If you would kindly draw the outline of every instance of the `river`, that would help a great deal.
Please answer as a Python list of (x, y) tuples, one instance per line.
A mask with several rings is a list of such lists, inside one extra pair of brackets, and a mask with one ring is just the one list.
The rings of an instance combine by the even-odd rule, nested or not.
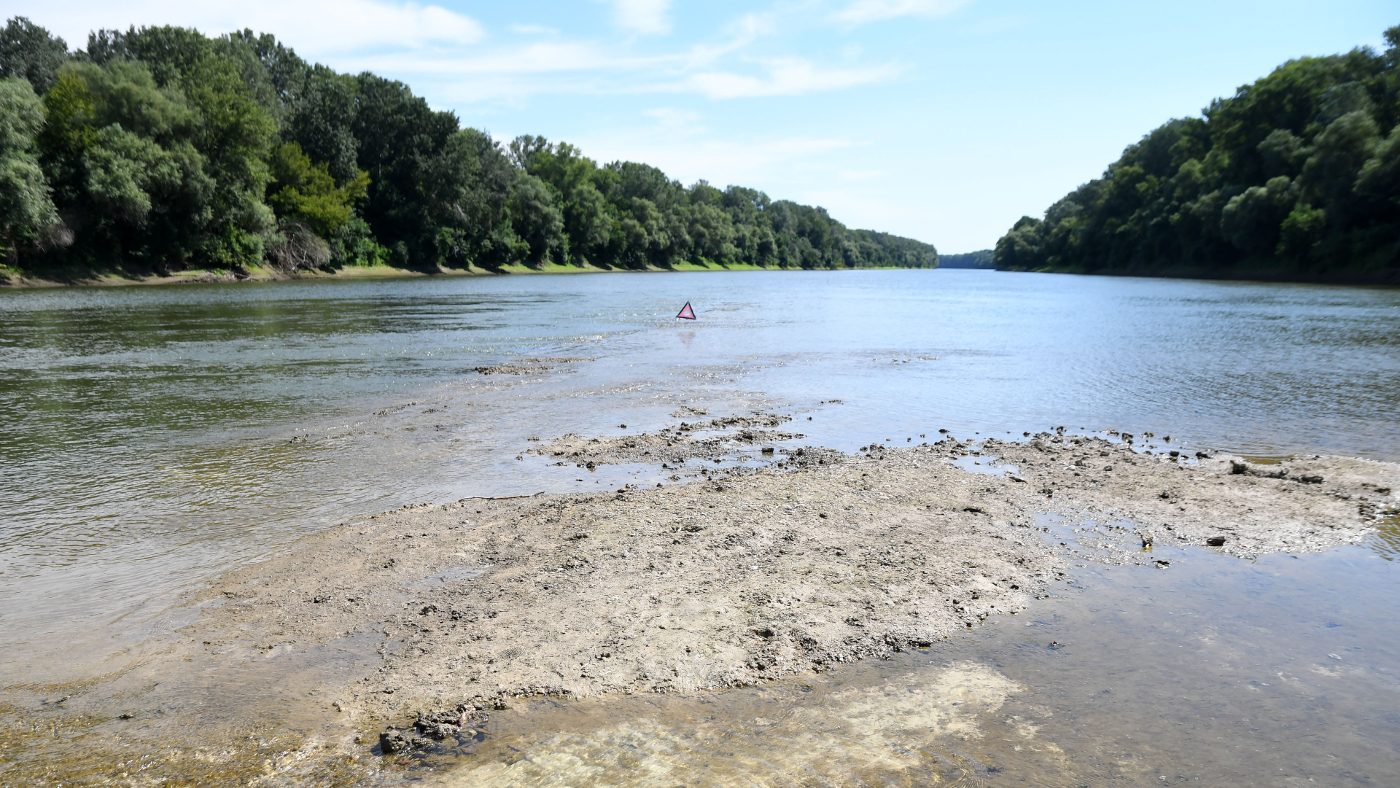
[[(1400, 460), (1400, 289), (939, 271), (765, 272), (478, 277), (0, 291), (0, 626), (6, 634), (0, 664), (14, 681), (64, 681), (115, 665), (114, 658), (184, 621), (179, 596), (224, 568), (280, 550), (298, 538), (350, 517), (430, 500), (596, 488), (610, 477), (525, 468), (516, 458), (532, 438), (656, 428), (683, 406), (721, 412), (771, 407), (798, 416), (807, 441), (850, 451), (870, 440), (947, 429), (961, 436), (1018, 434), (1058, 426), (1085, 432), (1113, 429), (1171, 435), (1178, 446), (1227, 450), (1261, 458), (1315, 452)], [(520, 358), (561, 373), (542, 378), (477, 371)], [(682, 323), (673, 316), (689, 300), (701, 319)]]

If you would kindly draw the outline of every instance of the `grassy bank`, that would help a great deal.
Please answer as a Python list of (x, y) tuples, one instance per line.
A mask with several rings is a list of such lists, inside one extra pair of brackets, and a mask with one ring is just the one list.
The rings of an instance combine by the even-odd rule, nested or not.
[(313, 269), (288, 274), (271, 267), (251, 267), (237, 271), (222, 269), (193, 269), (166, 273), (118, 268), (102, 269), (28, 271), (0, 264), (0, 287), (13, 289), (74, 286), (120, 286), (256, 282), (300, 280), (304, 281), (404, 277), (606, 273), (610, 272), (719, 271), (759, 271), (804, 270), (795, 268), (769, 267), (749, 264), (685, 263), (665, 267), (651, 266), (641, 269), (570, 265), (548, 263), (540, 266), (514, 264), (492, 269), (478, 267), (456, 268), (441, 266), (429, 271), (383, 265), (346, 267), (332, 270)]

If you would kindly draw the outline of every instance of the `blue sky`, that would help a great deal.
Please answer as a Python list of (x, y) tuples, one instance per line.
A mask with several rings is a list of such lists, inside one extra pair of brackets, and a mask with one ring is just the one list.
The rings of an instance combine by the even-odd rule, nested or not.
[(187, 24), (212, 35), (243, 27), (275, 34), (305, 57), (344, 71), (369, 70), (404, 81), (437, 108), (454, 110), (463, 121), (505, 140), (525, 132), (574, 143), (600, 162), (622, 158), (652, 163), (683, 182), (735, 183), (762, 189), (774, 197), (821, 205), (849, 226), (880, 229), (933, 242), (945, 254), (989, 247), (1022, 214), (1040, 215), (1052, 201), (1100, 172), (1129, 144), (1170, 117), (1189, 115), (1292, 57), (1337, 53), (1363, 44), (1380, 48), (1383, 29), (1400, 23), (1400, 8), (1392, 0), (1107, 2), (1046, 3), (1009, 0), (797, 0), (763, 3), (618, 0), (403, 3), (392, 0), (254, 0), (201, 2), (166, 0), (31, 2), (0, 1), (5, 16), (25, 15), (80, 47), (91, 28), (151, 24)]

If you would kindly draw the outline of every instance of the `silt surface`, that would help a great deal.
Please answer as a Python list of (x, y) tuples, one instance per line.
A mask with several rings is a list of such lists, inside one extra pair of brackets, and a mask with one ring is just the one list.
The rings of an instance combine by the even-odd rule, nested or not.
[[(734, 692), (818, 693), (826, 704), (788, 703), (785, 773), (815, 775), (772, 784), (853, 784), (901, 769), (886, 750), (938, 750), (934, 743), (972, 739), (1029, 685), (988, 663), (948, 656), (936, 669), (903, 676), (860, 672), (941, 652), (994, 622), (1016, 622), (1072, 583), (1077, 566), (1177, 572), (1188, 549), (1238, 563), (1275, 555), (1319, 553), (1367, 539), (1395, 512), (1396, 465), (1316, 455), (1263, 464), (1234, 456), (1140, 451), (1123, 437), (1039, 433), (1023, 441), (931, 439), (873, 443), (852, 454), (801, 445), (782, 414), (746, 413), (637, 435), (539, 441), (533, 450), (543, 463), (656, 463), (659, 480), (593, 493), (484, 498), (405, 508), (355, 520), (299, 541), (275, 557), (230, 571), (190, 598), (195, 621), (119, 672), (72, 685), (7, 687), (0, 782), (7, 784), (341, 784), (394, 779), (436, 754), (509, 741), (513, 716), (544, 702), (579, 709), (614, 698), (732, 698)], [(644, 717), (613, 721), (617, 737), (693, 752), (715, 749), (727, 728), (647, 729)], [(570, 757), (562, 744), (510, 773), (496, 757), (446, 770), (433, 779), (477, 773), (472, 782), (547, 782), (550, 759)], [(848, 739), (853, 724), (871, 753), (843, 777), (818, 754)], [(942, 780), (977, 774), (986, 757), (941, 759)], [(1020, 713), (1031, 734), (1040, 721)]]

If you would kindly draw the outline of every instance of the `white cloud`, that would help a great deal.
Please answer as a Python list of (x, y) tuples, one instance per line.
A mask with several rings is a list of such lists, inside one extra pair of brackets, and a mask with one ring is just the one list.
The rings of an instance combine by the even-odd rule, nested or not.
[(730, 39), (719, 44), (695, 44), (683, 58), (684, 67), (697, 68), (714, 62), (722, 56), (746, 47), (763, 35), (771, 33), (775, 28), (775, 18), (770, 14), (747, 14), (725, 27)]
[(182, 0), (137, 0), (121, 3), (92, 0), (71, 0), (30, 11), (32, 20), (62, 35), (73, 49), (85, 46), (88, 32), (98, 28), (125, 29), (132, 25), (173, 25), (197, 28), (208, 36), (247, 28), (272, 34), (312, 58), (332, 54), (388, 47), (399, 48), (472, 44), (484, 38), (484, 30), (475, 20), (439, 6), (389, 0), (243, 0), (237, 3), (221, 2), (193, 3)]
[[(673, 178), (688, 184), (703, 178), (716, 185), (740, 184), (762, 189), (762, 184), (790, 176), (794, 170), (827, 169), (832, 152), (857, 147), (856, 143), (841, 139), (803, 137), (799, 136), (763, 139), (736, 139), (682, 140), (656, 134), (654, 130), (618, 129), (598, 138), (579, 140), (584, 153), (601, 162), (627, 160), (644, 162), (660, 168)], [(792, 195), (772, 195), (776, 198)]]
[(336, 68), (352, 72), (366, 70), (408, 79), (415, 84), (431, 84), (441, 98), (466, 102), (547, 94), (698, 94), (716, 100), (772, 96), (786, 96), (834, 90), (886, 80), (898, 75), (901, 69), (893, 65), (864, 68), (827, 69), (799, 59), (776, 59), (763, 62), (760, 76), (723, 71), (691, 72), (692, 53), (636, 57), (616, 55), (613, 50), (596, 44), (548, 41), (489, 49), (476, 54), (455, 57), (429, 51), (338, 58)]
[[(73, 48), (84, 46), (91, 29), (168, 24), (196, 28), (210, 36), (245, 28), (273, 34), (304, 57), (347, 73), (368, 70), (406, 81), (436, 102), (493, 100), (520, 103), (529, 96), (544, 94), (698, 94), (713, 99), (793, 95), (840, 89), (887, 79), (899, 73), (894, 66), (861, 67), (854, 61), (860, 54), (852, 49), (838, 67), (826, 67), (801, 58), (747, 59), (747, 66), (736, 57), (781, 26), (775, 13), (744, 13), (725, 22), (715, 36), (658, 51), (637, 52), (627, 41), (579, 40), (555, 28), (524, 22), (504, 27), (502, 37), (492, 42), (479, 22), (441, 6), (405, 0), (251, 0), (192, 3), (175, 0), (133, 0), (119, 5), (102, 0), (70, 0), (32, 11), (34, 21), (65, 37)], [(602, 0), (613, 6), (619, 25), (633, 32), (659, 33), (670, 29), (671, 0)]]
[(857, 0), (836, 13), (833, 17), (838, 21), (851, 24), (860, 24), (906, 16), (919, 16), (934, 17), (947, 15), (967, 4), (972, 0)]
[(792, 95), (840, 89), (892, 78), (901, 70), (895, 66), (824, 68), (801, 58), (778, 58), (759, 61), (756, 74), (716, 68), (716, 63), (751, 45), (757, 39), (773, 30), (775, 20), (769, 15), (747, 14), (728, 24), (720, 42), (695, 44), (683, 50), (645, 55), (628, 55), (628, 49), (602, 42), (539, 40), (466, 50), (430, 49), (339, 58), (336, 67), (352, 71), (366, 70), (403, 76), (418, 75), (431, 79), (454, 76), (491, 77), (439, 85), (435, 88), (456, 100), (517, 99), (536, 94), (614, 94), (697, 93), (713, 99)]
[(655, 119), (658, 126), (670, 133), (694, 134), (706, 132), (706, 128), (699, 123), (702, 117), (699, 112), (672, 108), (655, 108), (641, 112), (645, 116)]
[(671, 32), (671, 24), (666, 15), (670, 5), (670, 0), (606, 0), (613, 6), (615, 22), (621, 27), (643, 34), (659, 34)]
[(343, 68), (354, 71), (362, 70), (403, 72), (428, 75), (534, 74), (597, 71), (611, 69), (635, 69), (643, 64), (639, 59), (620, 58), (601, 46), (580, 42), (537, 42), (518, 46), (498, 48), (464, 56), (456, 56), (434, 52), (395, 53), (353, 58), (342, 61)]
[(687, 86), (715, 99), (791, 95), (838, 89), (890, 79), (899, 74), (899, 69), (892, 65), (864, 68), (842, 69), (822, 69), (805, 60), (794, 58), (784, 58), (764, 61), (765, 76), (761, 77), (718, 71), (691, 75), (686, 81)]

